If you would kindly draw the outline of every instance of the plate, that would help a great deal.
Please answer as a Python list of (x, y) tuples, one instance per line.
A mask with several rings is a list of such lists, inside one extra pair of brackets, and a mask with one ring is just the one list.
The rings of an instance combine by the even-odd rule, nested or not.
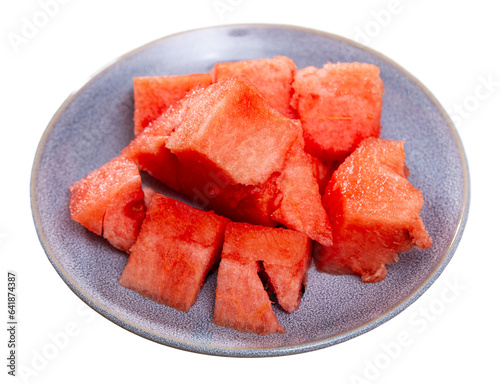
[[(451, 259), (464, 230), (469, 204), (469, 179), (466, 157), (459, 137), (449, 118), (431, 93), (417, 80), (393, 61), (365, 47), (341, 37), (313, 30), (281, 25), (232, 25), (194, 30), (162, 38), (121, 57), (94, 76), (79, 90), (70, 96), (55, 114), (43, 135), (34, 160), (31, 184), (31, 202), (34, 221), (42, 247), (59, 275), (74, 293), (95, 310), (119, 326), (153, 341), (184, 350), (222, 356), (275, 356), (305, 352), (334, 345), (362, 334), (388, 321), (415, 301), (437, 278)], [(120, 153), (133, 137), (133, 76), (174, 75), (209, 71), (216, 62), (271, 57), (282, 54), (293, 59), (299, 69), (308, 65), (321, 66), (328, 61), (367, 62), (379, 65), (385, 88), (381, 135), (387, 139), (404, 140), (411, 183), (422, 191), (425, 201), (421, 214), (434, 243), (429, 250), (415, 250), (401, 255), (399, 262), (390, 266), (387, 278), (379, 284), (364, 284), (357, 276), (333, 276), (321, 273), (311, 267), (306, 291), (299, 309), (290, 315), (275, 309), (279, 321), (287, 331), (285, 335), (256, 336), (216, 326), (212, 322), (216, 274), (210, 275), (196, 303), (188, 313), (182, 313), (144, 298), (120, 286), (118, 281), (127, 261), (127, 255), (115, 249), (105, 241), (71, 220), (68, 207), (70, 185)], [(164, 193), (174, 194), (165, 188)]]

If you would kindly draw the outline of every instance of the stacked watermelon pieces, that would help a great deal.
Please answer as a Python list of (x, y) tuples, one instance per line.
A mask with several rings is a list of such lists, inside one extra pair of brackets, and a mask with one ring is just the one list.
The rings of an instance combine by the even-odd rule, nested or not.
[[(213, 317), (215, 325), (261, 335), (284, 333), (273, 308), (290, 314), (298, 309), (306, 288), (307, 272), (313, 258), (317, 269), (330, 275), (355, 273), (365, 282), (378, 282), (385, 278), (387, 265), (398, 259), (398, 254), (414, 247), (429, 248), (432, 242), (419, 215), (423, 204), (421, 192), (409, 184), (403, 142), (380, 139), (383, 86), (378, 67), (364, 63), (327, 63), (321, 68), (309, 67), (298, 69), (289, 57), (277, 57), (215, 64), (210, 72), (168, 76), (134, 77), (134, 139), (115, 158), (71, 185), (70, 211), (72, 219), (130, 255), (118, 284), (149, 299), (187, 313), (195, 303), (208, 275), (217, 269), (217, 282)], [(193, 201), (189, 205), (142, 186), (141, 172), (147, 173)]]

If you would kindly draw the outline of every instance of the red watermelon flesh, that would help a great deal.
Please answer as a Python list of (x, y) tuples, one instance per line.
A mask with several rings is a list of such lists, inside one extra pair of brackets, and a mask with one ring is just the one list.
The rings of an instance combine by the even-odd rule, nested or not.
[(320, 246), (316, 258), (316, 265), (320, 271), (336, 274), (350, 273), (360, 275), (364, 282), (377, 282), (384, 279), (387, 272), (386, 265), (398, 260), (398, 253), (405, 252), (416, 246), (420, 248), (430, 248), (432, 241), (425, 228), (420, 216), (423, 200), (421, 192), (412, 186), (407, 178), (408, 170), (405, 164), (404, 142), (385, 140), (378, 138), (367, 138), (359, 146), (334, 173), (323, 197), (323, 202), (332, 224), (333, 232), (333, 245), (329, 247)]
[[(224, 170), (216, 167), (202, 155), (193, 151), (184, 154), (181, 162), (164, 144), (174, 130), (178, 129), (182, 122), (191, 118), (197, 112), (191, 105), (214, 87), (210, 87), (205, 91), (192, 92), (176, 105), (172, 107), (143, 131), (123, 150), (122, 154), (134, 160), (139, 165), (140, 169), (146, 171), (172, 188), (183, 192), (192, 198), (197, 205), (214, 210), (235, 220), (246, 221), (253, 223), (275, 226), (276, 222), (271, 218), (271, 214), (274, 210), (277, 190), (275, 183), (276, 175), (272, 174), (264, 183), (253, 185), (236, 184), (227, 174)], [(258, 147), (255, 151), (262, 150)]]
[(138, 188), (137, 180), (131, 180), (116, 191), (115, 197), (110, 202), (105, 213), (103, 223), (103, 237), (107, 239), (112, 245), (121, 250), (128, 251), (136, 241), (138, 235), (145, 216), (146, 209), (143, 190)]
[[(166, 140), (166, 145), (179, 160), (180, 190), (199, 200), (204, 200), (209, 207), (238, 221), (249, 221), (254, 224), (273, 225), (279, 222), (304, 233), (327, 246), (331, 244), (331, 235), (328, 220), (322, 205), (312, 163), (304, 151), (300, 123), (283, 116), (269, 104), (246, 78), (238, 77), (216, 83), (190, 97), (189, 104), (181, 122)], [(222, 188), (213, 182), (214, 175), (224, 181)]]
[(365, 137), (379, 137), (381, 129), (380, 122), (382, 107), (382, 97), (384, 90), (379, 68), (373, 64), (363, 63), (327, 63), (320, 69), (310, 66), (297, 71), (293, 83), (294, 93), (292, 104), (297, 110), (303, 126), (306, 151), (314, 155), (325, 162), (342, 161)]
[(332, 245), (332, 232), (328, 217), (322, 205), (321, 198), (317, 181), (314, 171), (314, 166), (311, 159), (304, 151), (301, 143), (298, 139), (288, 154), (284, 169), (277, 180), (277, 186), (281, 193), (281, 200), (278, 207), (272, 216), (275, 220), (289, 227), (297, 230), (306, 234), (313, 239), (325, 245)]
[(233, 184), (223, 171), (215, 172), (210, 168), (206, 169), (202, 163), (186, 163), (179, 163), (178, 171), (180, 190), (192, 198), (195, 204), (203, 208), (209, 208), (224, 216), (228, 217), (235, 221), (242, 221), (274, 227), (278, 223), (270, 216), (276, 208), (275, 202), (278, 191), (276, 185), (276, 176), (272, 175), (265, 183), (257, 185), (249, 185)]
[(229, 259), (222, 259), (219, 266), (217, 282), (215, 307), (214, 314), (214, 323), (219, 326), (235, 329), (241, 332), (250, 333), (255, 333), (261, 335), (267, 335), (277, 333), (285, 333), (284, 329), (279, 323), (273, 311), (271, 302), (268, 295), (263, 286), (258, 274), (259, 270), (259, 263), (255, 261), (247, 263), (242, 263)]
[[(252, 225), (245, 223), (229, 223), (226, 228), (225, 237), (218, 275), (216, 294), (216, 303), (214, 315), (214, 321), (218, 325), (234, 328), (243, 332), (251, 331), (262, 334), (269, 334), (277, 331), (268, 295), (262, 295), (265, 290), (263, 283), (259, 278), (259, 274), (267, 275), (269, 285), (281, 307), (288, 312), (296, 310), (300, 304), (302, 292), (311, 256), (311, 240), (305, 235), (296, 231), (282, 228), (272, 228)], [(242, 284), (237, 282), (244, 277), (246, 283)], [(265, 314), (264, 319), (255, 314)]]
[(151, 175), (175, 190), (179, 191), (178, 172), (179, 165), (177, 159), (165, 145), (166, 140), (180, 123), (182, 118), (184, 109), (187, 108), (187, 99), (183, 99), (182, 101), (170, 108), (137, 135), (122, 151), (122, 155), (132, 159), (139, 167), (143, 171), (147, 172)]
[(171, 76), (155, 76), (137, 77), (133, 79), (134, 89), (134, 101), (135, 105), (134, 118), (134, 129), (136, 134), (140, 133), (146, 127), (163, 113), (170, 107), (186, 96), (190, 91), (206, 87), (211, 84), (211, 75), (208, 73), (196, 73), (192, 74)]
[(156, 193), (152, 199), (136, 242), (132, 248), (130, 256), (119, 282), (124, 287), (135, 291), (145, 297), (162, 304), (167, 305), (180, 311), (187, 312), (196, 301), (200, 290), (203, 285), (207, 275), (214, 265), (218, 262), (223, 240), (224, 230), (228, 220), (213, 213), (199, 210), (178, 201)]
[(181, 123), (167, 139), (166, 146), (185, 164), (201, 163), (215, 172), (223, 171), (234, 184), (255, 185), (265, 183), (273, 173), (282, 169), (288, 151), (301, 132), (300, 124), (296, 121), (284, 117), (267, 102), (253, 84), (243, 77), (237, 77), (211, 85), (190, 100), (190, 107)]
[(108, 239), (111, 244), (120, 249), (127, 251), (135, 241), (145, 213), (144, 196), (140, 174), (135, 163), (123, 156), (118, 156), (70, 186), (71, 197), (69, 206), (72, 219), (78, 222), (91, 231)]
[(213, 82), (217, 82), (238, 76), (244, 76), (250, 80), (262, 93), (265, 98), (278, 110), (284, 115), (291, 118), (296, 118), (296, 114), (295, 110), (290, 104), (293, 91), (292, 84), (296, 67), (294, 63), (290, 58), (282, 56), (275, 56), (277, 57), (259, 59), (217, 63), (212, 70), (212, 76)]

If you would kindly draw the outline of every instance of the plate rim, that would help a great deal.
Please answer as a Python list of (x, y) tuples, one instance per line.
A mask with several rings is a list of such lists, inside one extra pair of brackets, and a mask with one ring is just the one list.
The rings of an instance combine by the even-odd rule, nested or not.
[[(30, 179), (30, 201), (32, 216), (38, 238), (47, 257), (58, 274), (75, 295), (102, 316), (124, 329), (148, 340), (181, 350), (214, 356), (235, 357), (266, 357), (290, 355), (326, 348), (346, 341), (361, 335), (385, 323), (410, 306), (436, 281), (450, 261), (458, 246), (467, 222), (471, 196), (470, 176), (467, 158), (460, 136), (450, 117), (437, 99), (424, 84), (398, 63), (381, 53), (360, 43), (340, 35), (312, 28), (287, 24), (243, 23), (210, 26), (185, 30), (161, 37), (139, 46), (115, 58), (90, 75), (83, 83), (68, 95), (49, 121), (41, 137), (34, 156)], [(461, 205), (460, 214), (453, 236), (441, 259), (426, 279), (401, 302), (369, 322), (334, 336), (315, 341), (281, 347), (238, 348), (218, 347), (167, 337), (130, 322), (96, 302), (82, 289), (78, 286), (62, 267), (45, 240), (44, 230), (41, 225), (35, 200), (35, 188), (37, 172), (44, 147), (53, 128), (61, 115), (75, 98), (96, 79), (116, 64), (157, 44), (177, 36), (209, 30), (226, 29), (226, 30), (237, 29), (268, 29), (289, 30), (311, 35), (317, 35), (351, 45), (376, 57), (399, 71), (425, 93), (431, 103), (436, 106), (441, 116), (445, 118), (449, 130), (452, 134), (459, 153), (463, 179), (464, 195)]]

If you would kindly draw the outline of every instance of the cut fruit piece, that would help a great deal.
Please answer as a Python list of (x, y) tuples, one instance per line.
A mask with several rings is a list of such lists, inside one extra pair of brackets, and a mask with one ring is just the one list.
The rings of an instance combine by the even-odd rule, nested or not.
[(263, 95), (270, 103), (274, 107), (284, 115), (291, 118), (296, 118), (296, 111), (290, 104), (293, 90), (291, 85), (294, 77), (295, 69), (295, 64), (290, 58), (282, 56), (277, 56), (273, 58), (269, 58), (217, 63), (212, 70), (212, 76), (213, 82), (217, 82), (238, 76), (245, 76), (261, 91)]
[(166, 145), (178, 158), (181, 162), (190, 166), (203, 166), (206, 172), (224, 172), (233, 184), (254, 185), (265, 183), (273, 173), (282, 169), (288, 151), (301, 132), (300, 123), (283, 116), (269, 104), (251, 82), (243, 77), (237, 77), (214, 84), (190, 99), (189, 109), (181, 123), (167, 139)]
[(167, 305), (180, 311), (187, 312), (196, 301), (200, 290), (203, 285), (207, 275), (219, 259), (227, 219), (216, 215), (212, 212), (207, 212), (196, 209), (176, 200), (164, 196), (160, 194), (155, 194), (151, 201), (143, 224), (136, 243), (132, 247), (130, 256), (119, 282), (123, 287), (134, 290), (143, 296), (162, 304)]
[(332, 232), (330, 223), (321, 201), (317, 180), (314, 174), (314, 166), (311, 159), (304, 151), (300, 141), (297, 140), (288, 155), (285, 166), (277, 181), (277, 186), (281, 193), (282, 197), (278, 209), (271, 215), (275, 220), (289, 227), (297, 230), (308, 235), (311, 239), (315, 240), (324, 245), (332, 245)]
[(279, 325), (272, 311), (271, 302), (261, 279), (258, 275), (267, 276), (265, 283), (276, 297), (282, 309), (288, 312), (296, 310), (299, 306), (311, 258), (311, 240), (305, 235), (296, 231), (280, 228), (272, 228), (251, 225), (246, 223), (229, 223), (226, 228), (225, 237), (217, 281), (214, 322), (218, 325), (236, 329), (242, 332), (252, 332), (260, 334), (269, 334), (284, 331)]
[(360, 275), (364, 282), (378, 282), (385, 278), (387, 271), (386, 265), (398, 260), (398, 253), (405, 252), (416, 246), (420, 248), (430, 248), (432, 241), (425, 228), (420, 216), (423, 200), (421, 192), (412, 186), (407, 178), (408, 170), (405, 164), (404, 142), (387, 140), (376, 138), (367, 138), (359, 146), (334, 173), (323, 197), (323, 202), (330, 219), (333, 230), (333, 245), (329, 247), (320, 246), (316, 258), (316, 266), (320, 271), (336, 274), (350, 273)]
[(145, 214), (144, 196), (140, 174), (135, 163), (123, 156), (118, 156), (70, 186), (71, 196), (69, 206), (72, 219), (78, 222), (91, 231), (99, 235), (103, 235), (110, 243), (121, 250), (128, 251), (136, 239)]
[(190, 91), (206, 87), (211, 84), (211, 74), (207, 73), (197, 74), (180, 75), (172, 76), (158, 76), (138, 77), (134, 78), (134, 101), (135, 105), (134, 118), (134, 126), (135, 134), (139, 133), (146, 127), (163, 113), (171, 106), (186, 96)]
[(116, 190), (115, 196), (110, 202), (104, 215), (102, 236), (108, 240), (113, 246), (121, 250), (128, 252), (135, 242), (139, 233), (141, 226), (145, 216), (146, 209), (143, 190), (138, 188), (142, 185), (134, 179), (124, 185), (120, 188)]
[(281, 333), (285, 333), (284, 329), (279, 323), (273, 311), (271, 302), (258, 275), (259, 266), (257, 262), (250, 262), (245, 264), (229, 259), (223, 259), (219, 266), (217, 284), (217, 289), (214, 316), (214, 323), (219, 326), (235, 329), (241, 332), (250, 333), (255, 333), (261, 335), (269, 335), (277, 332)]
[(303, 127), (306, 151), (314, 155), (325, 162), (340, 161), (350, 154), (363, 139), (369, 137), (379, 137), (381, 129), (380, 123), (382, 108), (382, 97), (384, 90), (379, 68), (373, 64), (361, 63), (327, 63), (320, 69), (310, 66), (297, 71), (293, 83), (294, 93), (291, 104), (297, 109)]

